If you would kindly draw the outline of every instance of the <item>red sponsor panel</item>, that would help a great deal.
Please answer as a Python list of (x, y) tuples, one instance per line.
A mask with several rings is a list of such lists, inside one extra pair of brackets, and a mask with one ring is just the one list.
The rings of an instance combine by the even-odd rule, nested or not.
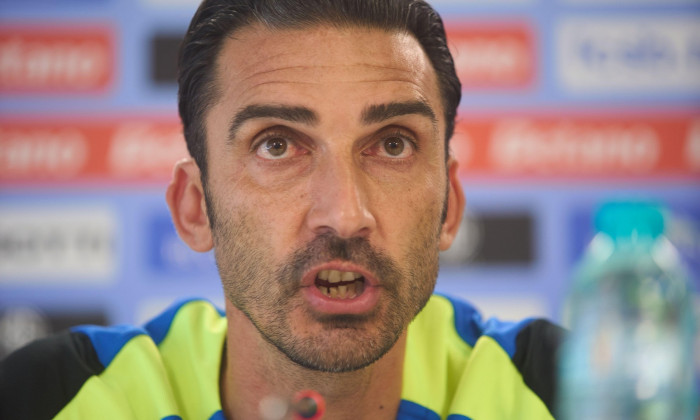
[(537, 60), (533, 33), (531, 27), (522, 22), (510, 23), (504, 23), (494, 22), (489, 24), (470, 22), (452, 22), (447, 25), (448, 44), (453, 55), (457, 72), (464, 88), (526, 88), (533, 84), (535, 76), (535, 69)]
[[(460, 175), (490, 178), (620, 178), (679, 177), (700, 178), (700, 116), (578, 116), (514, 116), (460, 117), (451, 146), (460, 163)], [(73, 121), (0, 119), (0, 184), (95, 182), (166, 182), (170, 177), (174, 162), (188, 156), (179, 120), (171, 118), (137, 118)]]
[(97, 93), (105, 91), (111, 84), (114, 78), (115, 58), (114, 36), (109, 26), (102, 27), (58, 26), (43, 27), (35, 26), (10, 26), (0, 27), (0, 92), (19, 93), (55, 92), (60, 93)]
[(174, 119), (158, 118), (150, 119), (142, 118), (128, 119), (93, 121), (22, 121), (0, 120), (0, 183), (5, 185), (31, 183), (94, 182), (135, 182), (166, 181), (170, 178), (174, 162), (188, 156), (179, 121)]
[(456, 128), (452, 146), (460, 162), (460, 171), (463, 176), (497, 177), (634, 178), (666, 177), (671, 178), (700, 178), (700, 116), (641, 115), (613, 117), (604, 115), (552, 116), (508, 116), (473, 118), (464, 116)]

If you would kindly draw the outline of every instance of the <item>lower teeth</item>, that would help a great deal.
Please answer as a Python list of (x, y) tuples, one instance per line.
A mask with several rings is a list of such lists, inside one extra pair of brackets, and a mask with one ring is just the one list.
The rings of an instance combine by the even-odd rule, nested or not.
[(331, 287), (319, 286), (318, 287), (322, 294), (328, 297), (336, 299), (351, 299), (357, 296), (362, 290), (362, 282), (355, 282), (346, 285), (334, 286)]

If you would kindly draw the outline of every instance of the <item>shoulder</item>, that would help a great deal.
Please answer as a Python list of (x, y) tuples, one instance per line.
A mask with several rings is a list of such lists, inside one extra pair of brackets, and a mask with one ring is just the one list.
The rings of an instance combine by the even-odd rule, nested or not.
[(158, 345), (170, 335), (182, 334), (187, 335), (195, 333), (207, 334), (212, 329), (220, 329), (222, 323), (226, 321), (224, 312), (209, 301), (204, 299), (195, 298), (193, 299), (187, 299), (176, 302), (160, 314), (144, 325), (144, 328), (154, 342)]
[(526, 385), (539, 396), (552, 413), (555, 401), (557, 385), (557, 354), (566, 334), (564, 329), (545, 319), (537, 319), (531, 321), (520, 330), (516, 337), (515, 351), (511, 357), (514, 364), (520, 372)]
[(439, 321), (450, 324), (462, 341), (470, 347), (474, 347), (478, 340), (484, 337), (488, 337), (494, 340), (519, 365), (532, 364), (534, 356), (543, 354), (550, 355), (557, 350), (565, 334), (565, 330), (547, 319), (528, 318), (518, 321), (503, 321), (496, 318), (483, 319), (481, 313), (471, 304), (463, 300), (446, 295), (434, 295), (427, 306), (425, 311), (432, 322)]
[[(104, 376), (119, 354), (129, 354), (129, 360), (139, 360), (139, 374), (132, 376), (144, 378), (143, 367), (147, 366), (155, 371), (161, 368), (152, 363), (163, 364), (163, 360), (155, 361), (160, 358), (158, 345), (176, 329), (182, 337), (181, 342), (193, 341), (188, 336), (214, 321), (221, 322), (222, 313), (206, 300), (190, 299), (176, 303), (148, 323), (143, 328), (129, 325), (120, 325), (107, 327), (88, 325), (76, 327), (69, 331), (36, 341), (0, 360), (0, 418), (50, 419), (70, 403), (91, 377)], [(131, 375), (118, 375), (118, 379)]]
[[(515, 322), (499, 320), (495, 318), (483, 319), (479, 311), (468, 302), (447, 295), (437, 295), (432, 297), (426, 309), (429, 320), (426, 324), (427, 330), (432, 331), (438, 328), (451, 330), (451, 334), (445, 334), (453, 343), (452, 348), (464, 347), (464, 364), (455, 365), (456, 369), (469, 369), (474, 376), (475, 371), (483, 372), (485, 379), (489, 371), (493, 374), (498, 371), (518, 382), (524, 383), (551, 412), (555, 398), (557, 371), (557, 353), (566, 334), (564, 329), (545, 319), (529, 318)], [(488, 380), (479, 380), (479, 387), (485, 390)], [(429, 345), (435, 349), (435, 344)]]
[(76, 332), (67, 332), (36, 341), (6, 357), (0, 364), (0, 418), (48, 419), (53, 417), (75, 396), (82, 386), (91, 376), (100, 374), (104, 369), (90, 340), (86, 335)]
[(189, 339), (191, 335), (196, 333), (205, 326), (202, 321), (205, 317), (209, 320), (219, 320), (223, 315), (213, 304), (206, 300), (196, 298), (177, 301), (142, 327), (127, 325), (119, 325), (106, 327), (89, 325), (76, 327), (72, 331), (86, 335), (90, 340), (102, 365), (106, 367), (110, 365), (115, 356), (123, 350), (136, 337), (142, 337), (147, 339), (139, 341), (139, 347), (158, 347), (169, 336), (178, 333)]

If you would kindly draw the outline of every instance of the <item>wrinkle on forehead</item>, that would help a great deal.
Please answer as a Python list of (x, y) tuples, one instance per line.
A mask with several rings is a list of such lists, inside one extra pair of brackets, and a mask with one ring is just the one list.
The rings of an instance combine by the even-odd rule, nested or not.
[[(424, 86), (419, 85), (412, 79), (406, 79), (388, 78), (384, 79), (374, 78), (372, 79), (359, 79), (351, 82), (347, 81), (340, 82), (336, 82), (338, 85), (351, 83), (360, 84), (368, 83), (381, 84), (391, 83), (404, 84), (404, 86), (400, 89), (404, 92), (412, 92), (413, 99), (425, 102), (429, 102), (429, 98), (425, 93)], [(286, 87), (295, 86), (313, 86), (321, 83), (317, 81), (304, 81), (279, 79), (262, 82), (246, 87), (236, 93), (239, 98), (248, 98), (256, 96), (257, 93), (264, 89), (274, 89), (275, 85)], [(437, 107), (442, 103), (436, 103)]]
[[(309, 28), (272, 30), (261, 26), (251, 26), (245, 28), (226, 40), (217, 60), (216, 79), (219, 95), (216, 102), (233, 110), (241, 109), (250, 104), (273, 103), (301, 104), (305, 101), (344, 101), (349, 107), (352, 102), (347, 95), (355, 95), (356, 100), (363, 95), (378, 103), (415, 100), (429, 103), (437, 114), (442, 114), (442, 103), (435, 71), (419, 43), (412, 35), (398, 31), (357, 27), (341, 28), (318, 26)], [(376, 92), (384, 97), (372, 96)]]
[[(307, 65), (294, 65), (290, 66), (286, 66), (278, 67), (273, 69), (256, 71), (255, 73), (245, 78), (239, 79), (244, 81), (253, 77), (279, 72), (301, 70), (309, 69), (311, 68), (319, 70), (326, 70), (337, 69), (339, 66), (319, 65), (315, 65), (311, 66)], [(400, 72), (413, 75), (414, 71), (383, 65), (376, 65), (364, 63), (347, 65), (344, 67), (356, 67), (380, 70), (378, 71), (386, 70)]]
[(341, 83), (346, 82), (376, 82), (393, 81), (414, 83), (419, 72), (414, 69), (409, 69), (396, 65), (385, 65), (365, 63), (345, 63), (333, 65), (309, 63), (305, 64), (283, 65), (272, 68), (258, 69), (249, 73), (241, 72), (237, 82), (255, 84), (261, 84), (276, 81), (282, 82), (286, 79), (292, 79), (296, 82), (320, 83), (327, 82)]
[[(291, 29), (271, 30), (259, 25), (252, 25), (240, 30), (237, 35), (227, 40), (217, 61), (218, 79), (237, 82), (249, 82), (259, 78), (273, 77), (277, 74), (285, 74), (316, 79), (322, 77), (328, 81), (369, 81), (365, 80), (353, 80), (353, 76), (358, 76), (361, 72), (367, 77), (366, 70), (376, 71), (377, 82), (389, 79), (403, 80), (414, 78), (418, 74), (424, 74), (433, 68), (417, 41), (410, 35), (403, 32), (354, 27), (342, 28), (320, 26), (302, 29)], [(226, 53), (227, 48), (236, 45), (237, 55)]]
[[(394, 47), (419, 45), (415, 37), (407, 32), (398, 30), (355, 26), (337, 27), (322, 24), (301, 28), (288, 28), (272, 29), (258, 24), (254, 24), (243, 28), (238, 31), (236, 36), (229, 37), (229, 42), (238, 42), (254, 46), (256, 61), (250, 62), (250, 66), (258, 66), (261, 62), (278, 59), (289, 55), (293, 56), (301, 52), (312, 54), (324, 58), (331, 53), (338, 51), (338, 44), (342, 43), (356, 52), (367, 53), (366, 56), (374, 56), (373, 52), (378, 49), (382, 49), (394, 56), (399, 55), (405, 55), (405, 51), (399, 52), (399, 48), (384, 48), (388, 46)], [(294, 41), (289, 48), (277, 49), (280, 39)], [(304, 44), (309, 36), (314, 37), (313, 49), (305, 49)], [(357, 43), (358, 39), (364, 39), (364, 43)], [(419, 58), (417, 54), (413, 54), (413, 59)], [(392, 42), (387, 42), (390, 38)]]
[[(358, 78), (357, 80), (349, 81), (339, 81), (336, 83), (384, 83), (393, 82), (409, 84), (417, 87), (421, 87), (415, 81), (407, 78), (404, 79), (400, 78), (370, 78), (362, 79)], [(277, 79), (268, 81), (260, 82), (249, 88), (253, 88), (260, 86), (275, 84), (304, 85), (312, 85), (319, 84), (319, 81), (303, 81), (288, 79)]]

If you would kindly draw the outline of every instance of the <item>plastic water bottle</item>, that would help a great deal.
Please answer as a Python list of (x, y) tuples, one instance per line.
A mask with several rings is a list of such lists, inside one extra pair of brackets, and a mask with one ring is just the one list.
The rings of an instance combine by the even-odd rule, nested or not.
[(559, 370), (558, 418), (568, 420), (689, 420), (694, 418), (697, 395), (693, 389), (695, 324), (690, 283), (685, 275), (675, 248), (664, 236), (664, 217), (660, 207), (643, 203), (609, 203), (601, 207), (595, 217), (597, 233), (589, 246), (576, 274), (568, 303), (571, 332), (560, 353)]

